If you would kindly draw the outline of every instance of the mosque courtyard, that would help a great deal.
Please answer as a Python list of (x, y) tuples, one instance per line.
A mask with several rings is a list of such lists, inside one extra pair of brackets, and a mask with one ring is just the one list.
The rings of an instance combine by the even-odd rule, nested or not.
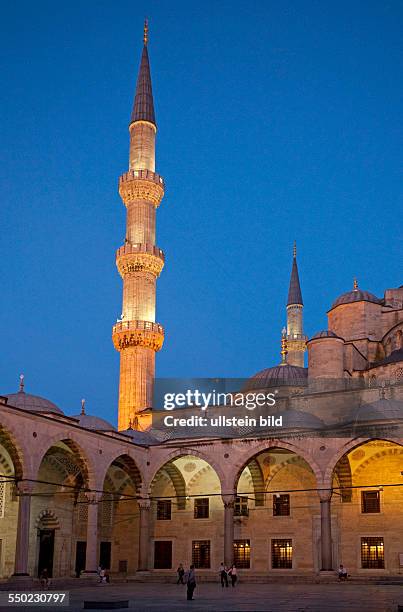
[[(171, 611), (181, 612), (186, 610), (215, 612), (220, 611), (313, 612), (357, 612), (397, 612), (403, 604), (403, 579), (384, 584), (354, 582), (325, 584), (293, 583), (271, 583), (267, 584), (241, 583), (235, 588), (222, 589), (219, 583), (201, 583), (197, 585), (193, 601), (186, 601), (186, 586), (162, 583), (138, 583), (99, 585), (86, 585), (69, 589), (70, 599), (69, 606), (35, 608), (54, 610), (75, 611), (84, 609), (84, 601), (113, 602), (129, 600), (129, 609), (133, 610), (167, 612)], [(0, 610), (10, 610), (10, 607), (2, 606)]]

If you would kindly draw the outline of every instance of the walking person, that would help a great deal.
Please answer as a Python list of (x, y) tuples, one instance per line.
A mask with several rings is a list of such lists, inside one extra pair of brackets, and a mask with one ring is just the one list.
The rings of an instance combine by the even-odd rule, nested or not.
[(185, 573), (185, 581), (187, 585), (187, 600), (193, 600), (193, 594), (194, 590), (196, 587), (196, 580), (195, 569), (194, 564), (190, 565), (190, 569)]
[(177, 584), (184, 584), (184, 577), (185, 571), (182, 563), (180, 563), (178, 567), (177, 572), (178, 577)]
[(235, 586), (237, 582), (237, 570), (235, 564), (233, 564), (230, 569), (229, 568), (228, 574), (231, 578), (232, 587), (236, 587)]
[(221, 585), (223, 589), (225, 585), (227, 587), (229, 586), (228, 581), (228, 576), (227, 569), (224, 564), (225, 563), (221, 563), (219, 569), (219, 573), (221, 581)]

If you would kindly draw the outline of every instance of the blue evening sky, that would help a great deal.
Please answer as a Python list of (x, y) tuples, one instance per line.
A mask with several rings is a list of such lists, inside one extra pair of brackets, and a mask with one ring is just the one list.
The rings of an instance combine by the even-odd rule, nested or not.
[(298, 242), (298, 261), (304, 301), (305, 332), (309, 335), (326, 326), (326, 311), (337, 296), (351, 288), (355, 274), (361, 287), (382, 297), (385, 288), (401, 285), (401, 182), (402, 2), (255, 1), (113, 1), (17, 2), (3, 4), (0, 36), (2, 89), (0, 186), (1, 198), (1, 394), (16, 391), (20, 372), (26, 375), (26, 391), (50, 398), (69, 414), (78, 413), (82, 396), (86, 398), (88, 411), (116, 421), (119, 359), (111, 343), (111, 326), (121, 312), (121, 281), (114, 264), (114, 252), (125, 236), (125, 210), (117, 192), (118, 177), (128, 166), (128, 125), (141, 49), (144, 15), (150, 17), (150, 56), (158, 126), (157, 171), (166, 179), (166, 195), (157, 214), (157, 244), (166, 252), (166, 266), (158, 283), (157, 314), (166, 331), (165, 345), (157, 357), (158, 376), (247, 376), (278, 362), (294, 239)]

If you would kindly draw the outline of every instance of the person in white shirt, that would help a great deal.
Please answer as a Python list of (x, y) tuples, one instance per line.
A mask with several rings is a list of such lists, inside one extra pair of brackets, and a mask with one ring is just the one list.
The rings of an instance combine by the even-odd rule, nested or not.
[(233, 564), (230, 569), (229, 568), (228, 574), (231, 578), (232, 587), (235, 587), (237, 580), (237, 570), (235, 564)]

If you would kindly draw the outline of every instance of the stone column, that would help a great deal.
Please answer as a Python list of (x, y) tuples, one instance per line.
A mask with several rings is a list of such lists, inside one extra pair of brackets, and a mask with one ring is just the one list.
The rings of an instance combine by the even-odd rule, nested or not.
[(150, 568), (148, 566), (149, 552), (149, 538), (150, 516), (150, 512), (151, 504), (150, 499), (146, 498), (136, 500), (138, 501), (140, 513), (139, 536), (138, 571), (146, 571)]
[(331, 516), (331, 502), (332, 490), (327, 490), (319, 491), (321, 514), (321, 571), (329, 571), (333, 570), (332, 553)]
[(20, 482), (17, 485), (17, 489), (19, 497), (19, 501), (17, 525), (17, 533), (15, 557), (15, 567), (14, 576), (29, 576), (28, 568), (29, 550), (30, 513), (31, 503), (32, 483)]
[(92, 577), (97, 574), (98, 564), (98, 504), (101, 494), (95, 493), (86, 494), (88, 502), (87, 534), (86, 543), (86, 558), (85, 569), (81, 577)]
[(235, 499), (234, 495), (226, 495), (228, 494), (222, 496), (223, 501), (224, 505), (224, 564), (229, 568), (233, 563), (233, 552), (234, 530), (234, 503)]

